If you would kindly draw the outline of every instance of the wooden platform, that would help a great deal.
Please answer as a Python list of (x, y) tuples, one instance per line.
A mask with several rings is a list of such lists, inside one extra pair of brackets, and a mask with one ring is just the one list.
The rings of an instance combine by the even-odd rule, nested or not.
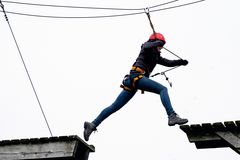
[(212, 124), (210, 123), (195, 124), (189, 125), (181, 125), (180, 128), (182, 130), (186, 133), (190, 143), (195, 143), (197, 149), (210, 148), (229, 147), (239, 154), (240, 154), (240, 122), (239, 120), (234, 122), (235, 121), (217, 122)]
[(0, 141), (0, 159), (3, 160), (25, 160), (29, 159), (34, 160), (54, 160), (87, 160), (90, 152), (94, 152), (95, 150), (94, 146), (93, 145), (89, 145), (77, 136), (72, 136), (49, 137), (25, 139), (5, 140)]

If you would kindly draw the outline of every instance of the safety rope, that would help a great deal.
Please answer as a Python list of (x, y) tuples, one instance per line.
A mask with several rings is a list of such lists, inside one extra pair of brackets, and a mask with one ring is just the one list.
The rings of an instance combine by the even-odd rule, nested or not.
[[(170, 71), (179, 67), (181, 66), (176, 66), (172, 68), (171, 68), (159, 73), (157, 73), (151, 76), (152, 77), (154, 77), (158, 75), (163, 75), (168, 82), (171, 88), (172, 86), (172, 82), (170, 82), (169, 77), (166, 76), (166, 72)], [(151, 19), (150, 14), (149, 8), (145, 8), (144, 10), (147, 16), (151, 27), (154, 35), (155, 33), (156, 35), (156, 32), (154, 28), (154, 26)], [(181, 57), (176, 54), (165, 47), (162, 48), (164, 49), (173, 55), (179, 58), (179, 59), (183, 59)]]
[(51, 136), (53, 136), (53, 135), (48, 122), (42, 106), (40, 102), (40, 100), (37, 93), (32, 80), (28, 70), (22, 54), (20, 50), (20, 48), (17, 42), (16, 38), (14, 34), (8, 18), (4, 8), (4, 6), (1, 0), (0, 1), (0, 5), (4, 14), (4, 16), (7, 22), (13, 38), (19, 54), (24, 67), (27, 74), (28, 78), (30, 82), (36, 98), (40, 108), (46, 124), (50, 133)]
[[(153, 31), (153, 34), (156, 34), (156, 32), (154, 28), (154, 26), (151, 20), (149, 8), (145, 8), (144, 10), (147, 15), (150, 25)], [(163, 47), (165, 50), (172, 54), (180, 59), (183, 59), (181, 57), (176, 54), (165, 47)]]
[(154, 34), (156, 33), (152, 22), (151, 20), (149, 8), (148, 7), (144, 9), (145, 12), (148, 18), (149, 22)]

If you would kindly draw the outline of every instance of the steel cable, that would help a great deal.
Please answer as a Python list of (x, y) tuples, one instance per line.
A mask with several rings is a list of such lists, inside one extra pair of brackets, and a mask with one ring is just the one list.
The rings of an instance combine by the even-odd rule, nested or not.
[[(18, 15), (25, 16), (37, 17), (46, 18), (51, 18), (68, 19), (87, 19), (104, 18), (118, 17), (127, 16), (143, 14), (145, 13), (145, 9), (147, 8), (143, 8), (141, 12), (135, 12), (119, 14), (104, 15), (88, 16), (54, 16), (50, 15), (32, 14), (19, 12), (5, 11), (6, 13)], [(171, 9), (177, 8), (194, 4), (205, 1), (206, 0), (199, 0), (197, 1), (191, 2), (179, 5), (157, 9), (152, 10), (149, 12), (156, 12)], [(176, 1), (170, 1), (170, 2), (162, 4), (156, 5), (157, 6), (147, 7), (149, 8), (153, 8), (161, 6), (167, 4), (175, 2)], [(4, 12), (2, 11), (0, 11), (0, 12)], [(99, 8), (101, 7), (96, 7)], [(135, 8), (134, 10), (136, 10)]]

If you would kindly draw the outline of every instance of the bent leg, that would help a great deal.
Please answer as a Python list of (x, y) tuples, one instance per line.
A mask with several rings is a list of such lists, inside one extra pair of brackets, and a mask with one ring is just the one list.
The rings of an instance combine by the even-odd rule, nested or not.
[(141, 78), (138, 82), (137, 85), (137, 87), (138, 89), (150, 92), (155, 93), (160, 95), (161, 101), (163, 105), (164, 106), (168, 116), (169, 115), (170, 115), (175, 112), (173, 109), (168, 93), (168, 89), (164, 86), (157, 82), (150, 79), (146, 77)]
[(124, 90), (121, 91), (121, 92), (113, 103), (108, 107), (102, 110), (101, 112), (96, 119), (92, 122), (96, 127), (104, 120), (113, 113), (117, 111), (123, 107), (135, 94), (137, 92), (131, 92)]

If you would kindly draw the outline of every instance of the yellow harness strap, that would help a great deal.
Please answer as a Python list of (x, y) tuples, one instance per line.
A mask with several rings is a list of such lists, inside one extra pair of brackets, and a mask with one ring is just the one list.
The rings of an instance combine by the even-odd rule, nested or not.
[[(132, 66), (132, 67), (131, 71), (135, 71), (141, 74), (139, 74), (139, 75), (132, 79), (131, 85), (133, 86), (129, 87), (128, 87), (122, 84), (119, 86), (125, 90), (129, 91), (133, 91), (137, 89), (134, 88), (136, 88), (136, 84), (138, 80), (139, 80), (144, 76), (145, 72), (144, 70), (139, 67), (135, 66)], [(144, 93), (142, 90), (142, 95)]]
[(132, 86), (135, 88), (136, 85), (135, 85), (137, 81), (143, 77), (143, 75), (140, 75), (138, 76), (133, 79)]
[(133, 65), (131, 70), (136, 71), (140, 73), (145, 74), (145, 71), (139, 67), (135, 66), (134, 67)]

